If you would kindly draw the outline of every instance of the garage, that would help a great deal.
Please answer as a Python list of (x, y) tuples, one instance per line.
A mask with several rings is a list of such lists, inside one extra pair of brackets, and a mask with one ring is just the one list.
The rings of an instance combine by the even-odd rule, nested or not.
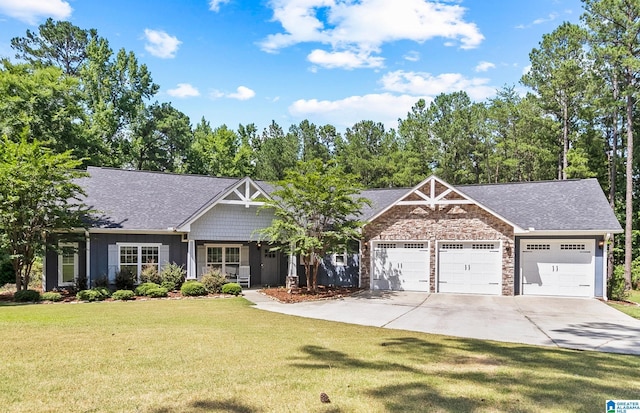
[(577, 239), (551, 240), (537, 239), (535, 240), (522, 240), (520, 247), (520, 267), (522, 283), (522, 295), (530, 295), (589, 297), (594, 297), (595, 267), (595, 240)]
[(429, 291), (430, 287), (429, 278), (430, 266), (429, 241), (385, 241), (373, 243), (372, 266), (373, 279), (370, 287), (375, 290), (423, 291)]
[(501, 281), (502, 275), (500, 241), (473, 241), (469, 242), (451, 241), (439, 241), (438, 246), (438, 292), (453, 293), (466, 293), (500, 295), (502, 291)]

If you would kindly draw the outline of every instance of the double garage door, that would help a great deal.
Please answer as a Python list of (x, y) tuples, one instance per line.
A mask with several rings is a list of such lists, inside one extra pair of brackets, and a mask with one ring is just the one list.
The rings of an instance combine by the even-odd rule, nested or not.
[[(441, 242), (437, 242), (438, 262), (437, 292), (457, 293), (501, 294), (501, 251), (499, 242), (458, 242)], [(372, 266), (373, 277), (371, 285), (373, 289), (388, 290), (423, 291), (430, 291), (430, 243), (426, 241), (421, 242), (389, 241), (374, 244)]]
[(568, 296), (585, 297), (594, 297), (595, 263), (595, 240), (577, 240), (522, 240), (520, 244), (520, 267), (522, 284), (520, 292), (524, 295)]

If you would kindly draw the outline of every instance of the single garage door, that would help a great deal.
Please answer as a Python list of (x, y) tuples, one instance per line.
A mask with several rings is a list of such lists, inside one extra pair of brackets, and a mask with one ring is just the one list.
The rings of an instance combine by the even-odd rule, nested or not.
[(595, 240), (577, 240), (522, 240), (520, 248), (520, 267), (522, 283), (522, 295), (531, 295), (594, 297), (595, 263)]
[(429, 261), (429, 242), (386, 241), (384, 242), (374, 243), (372, 265), (373, 278), (371, 288), (376, 290), (430, 291), (429, 274), (430, 270)]
[(500, 241), (486, 242), (439, 241), (438, 246), (438, 292), (484, 294), (501, 295), (502, 266)]

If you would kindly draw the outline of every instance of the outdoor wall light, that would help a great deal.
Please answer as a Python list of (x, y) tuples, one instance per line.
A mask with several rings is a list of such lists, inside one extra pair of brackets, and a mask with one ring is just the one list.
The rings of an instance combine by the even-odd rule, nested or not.
[(603, 249), (604, 244), (604, 240), (600, 240), (599, 239), (598, 244), (599, 249)]

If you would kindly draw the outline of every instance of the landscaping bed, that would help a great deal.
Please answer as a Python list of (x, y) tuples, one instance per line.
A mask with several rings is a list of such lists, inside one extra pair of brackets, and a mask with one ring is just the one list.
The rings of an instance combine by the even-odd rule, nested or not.
[(282, 303), (296, 303), (300, 302), (342, 298), (348, 296), (355, 294), (363, 289), (352, 287), (336, 287), (318, 286), (316, 293), (311, 292), (307, 292), (306, 288), (301, 288), (294, 290), (290, 290), (283, 287), (271, 288), (265, 288), (261, 290), (262, 293)]

